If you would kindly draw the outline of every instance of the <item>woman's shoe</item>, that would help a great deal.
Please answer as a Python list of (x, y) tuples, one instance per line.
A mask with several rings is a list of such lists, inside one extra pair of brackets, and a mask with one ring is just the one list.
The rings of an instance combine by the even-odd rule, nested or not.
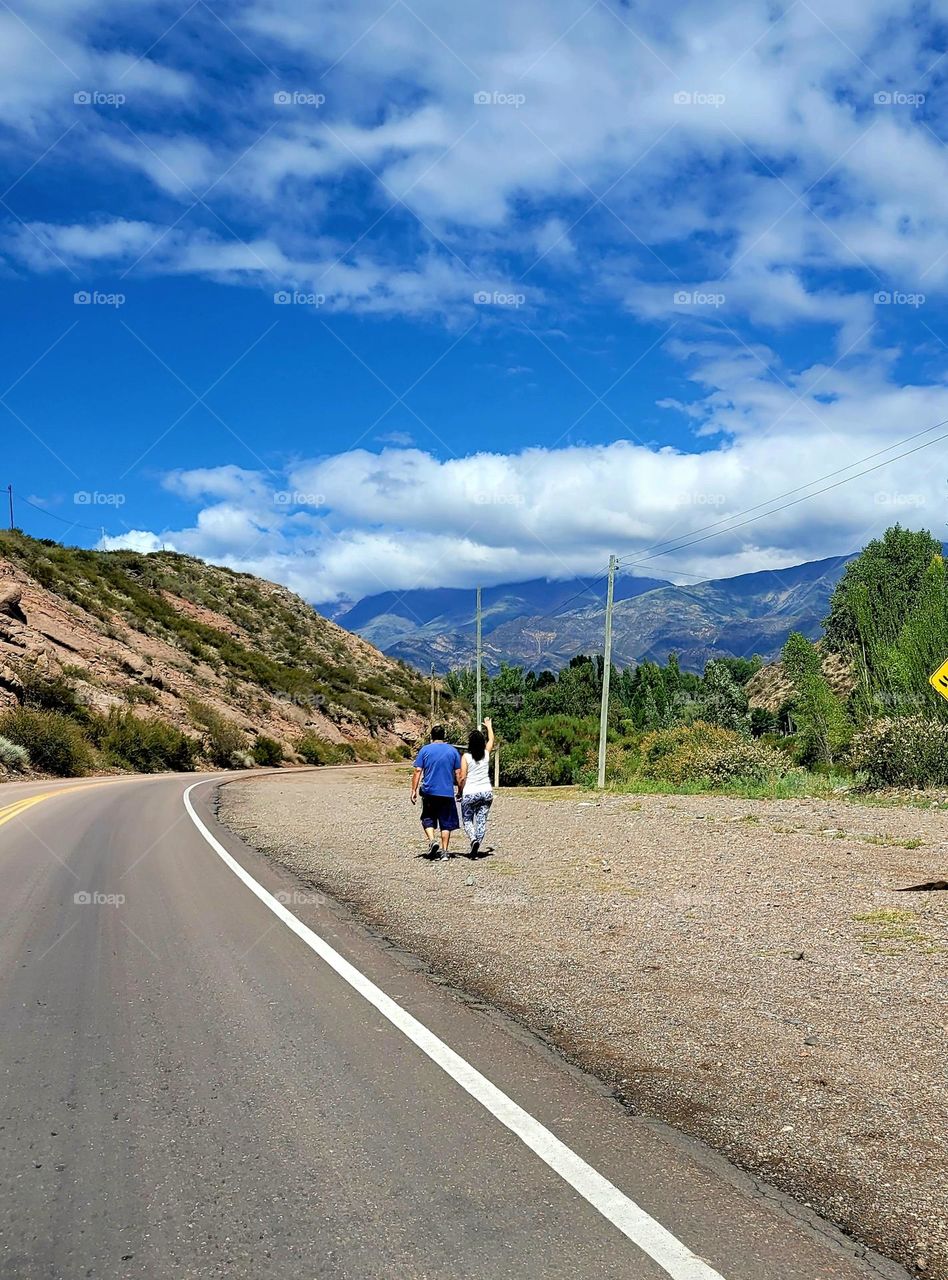
[(470, 850), (470, 857), (476, 857), (479, 855), (480, 845), (480, 840), (472, 840)]

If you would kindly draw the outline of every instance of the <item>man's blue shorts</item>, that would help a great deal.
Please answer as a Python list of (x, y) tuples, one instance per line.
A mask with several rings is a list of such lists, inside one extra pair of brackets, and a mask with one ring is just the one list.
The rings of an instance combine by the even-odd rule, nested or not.
[(439, 827), (442, 832), (458, 830), (460, 825), (458, 817), (456, 802), (453, 796), (445, 796), (422, 794), (422, 804), (421, 823), (426, 830)]

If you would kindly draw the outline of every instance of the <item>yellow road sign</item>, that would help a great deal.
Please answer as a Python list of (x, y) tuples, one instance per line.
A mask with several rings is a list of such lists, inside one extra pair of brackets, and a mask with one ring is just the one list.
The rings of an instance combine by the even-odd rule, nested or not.
[(948, 700), (948, 659), (929, 677), (929, 682), (936, 691)]

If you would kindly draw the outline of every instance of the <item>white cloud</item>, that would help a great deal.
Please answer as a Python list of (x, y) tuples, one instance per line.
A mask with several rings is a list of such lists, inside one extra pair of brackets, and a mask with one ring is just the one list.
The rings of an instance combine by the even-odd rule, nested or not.
[[(80, 156), (96, 154), (119, 171), (143, 174), (161, 194), (191, 205), (194, 191), (239, 224), (251, 252), (224, 248), (186, 218), (175, 233), (179, 251), (148, 255), (146, 269), (203, 272), (213, 278), (252, 283), (262, 269), (301, 286), (326, 273), (339, 303), (378, 312), (439, 313), (469, 304), (461, 259), (487, 278), (510, 276), (502, 254), (514, 249), (527, 269), (540, 256), (544, 270), (573, 272), (582, 260), (588, 290), (609, 295), (619, 250), (629, 306), (656, 319), (677, 281), (725, 282), (732, 314), (765, 325), (830, 324), (845, 347), (859, 334), (874, 273), (898, 287), (941, 290), (948, 281), (948, 238), (940, 203), (948, 166), (939, 135), (947, 118), (937, 96), (935, 27), (905, 22), (893, 0), (819, 6), (792, 5), (779, 15), (763, 0), (722, 7), (649, 1), (635, 9), (571, 0), (517, 5), (489, 0), (470, 13), (436, 0), (382, 9), (366, 0), (340, 7), (328, 0), (256, 0), (226, 16), (261, 61), (293, 65), (300, 83), (285, 90), (326, 97), (322, 105), (275, 105), (269, 75), (222, 95), (213, 43), (197, 41), (186, 70), (153, 61), (175, 45), (165, 41), (139, 62), (125, 48), (104, 52), (97, 24), (107, 9), (91, 2), (38, 6), (32, 34), (9, 14), (0, 18), (9, 39), (7, 101), (35, 159), (37, 134), (79, 123)], [(107, 113), (73, 107), (72, 90), (88, 83), (105, 90), (119, 82), (141, 95), (133, 135)], [(313, 251), (333, 213), (351, 201), (352, 184), (361, 184), (365, 218), (353, 239), (379, 220), (353, 259), (345, 256), (351, 241)], [(379, 248), (393, 219), (403, 229), (408, 208), (425, 251), (392, 255)], [(186, 98), (208, 114), (207, 127), (148, 106)], [(681, 272), (676, 246), (703, 234), (700, 269)], [(897, 100), (927, 94), (923, 109)], [(812, 275), (849, 272), (832, 283)]]
[[(719, 577), (852, 551), (895, 521), (940, 529), (945, 478), (925, 461), (938, 455), (920, 452), (892, 462), (897, 441), (937, 424), (943, 415), (944, 387), (898, 387), (860, 358), (841, 369), (823, 364), (775, 378), (759, 363), (777, 359), (763, 347), (756, 356), (707, 343), (680, 352), (709, 391), (691, 406), (666, 399), (667, 410), (701, 417), (710, 448), (688, 451), (623, 441), (597, 446), (525, 449), (512, 454), (480, 453), (444, 460), (418, 448), (359, 449), (295, 465), (279, 480), (232, 466), (177, 473), (167, 481), (174, 492), (201, 507), (193, 527), (161, 532), (160, 539), (178, 549), (276, 578), (315, 601), (419, 586), (488, 584), (537, 576), (557, 578), (600, 571), (612, 551), (641, 561), (637, 572), (653, 576)], [(914, 442), (921, 445), (942, 433), (932, 432)]]

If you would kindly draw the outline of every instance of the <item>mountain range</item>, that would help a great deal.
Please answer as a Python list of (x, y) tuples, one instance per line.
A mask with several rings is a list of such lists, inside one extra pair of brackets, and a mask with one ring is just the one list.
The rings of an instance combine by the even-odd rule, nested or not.
[[(616, 577), (613, 640), (614, 661), (621, 667), (647, 660), (664, 661), (675, 651), (684, 670), (700, 672), (711, 657), (760, 655), (769, 660), (776, 657), (791, 630), (818, 639), (834, 588), (852, 554), (680, 587), (664, 580), (620, 574)], [(483, 590), (483, 640), (485, 668), (494, 672), (503, 662), (535, 670), (563, 668), (577, 653), (600, 652), (603, 644), (606, 586), (604, 579), (554, 582), (538, 579)], [(366, 597), (335, 617), (339, 625), (362, 636), (387, 655), (401, 659), (426, 672), (433, 662), (438, 673), (472, 664), (475, 657), (475, 592), (448, 588), (384, 593)]]

